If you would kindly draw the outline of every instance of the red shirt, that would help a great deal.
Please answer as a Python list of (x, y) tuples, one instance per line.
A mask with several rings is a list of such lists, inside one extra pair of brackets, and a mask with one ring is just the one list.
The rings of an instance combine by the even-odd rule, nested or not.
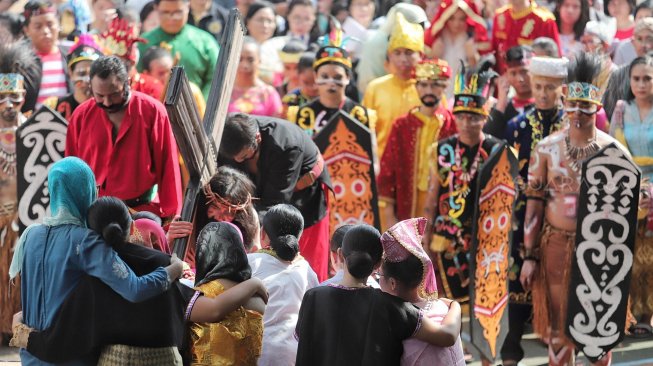
[(154, 185), (158, 185), (158, 198), (149, 203), (134, 208), (138, 210), (149, 210), (162, 217), (171, 217), (181, 210), (181, 182), (177, 148), (165, 107), (158, 101), (142, 93), (133, 91), (114, 144), (112, 140), (112, 124), (104, 110), (96, 105), (94, 99), (88, 100), (75, 109), (68, 127), (65, 152), (65, 156), (76, 156), (84, 160), (94, 172), (99, 189), (99, 196), (115, 196), (124, 200), (138, 198)]
[(506, 69), (506, 52), (512, 47), (520, 45), (531, 45), (536, 38), (543, 37), (547, 37), (552, 39), (556, 42), (560, 53), (561, 47), (558, 29), (553, 14), (545, 8), (537, 6), (533, 1), (530, 7), (519, 13), (513, 13), (512, 9), (512, 5), (507, 5), (497, 10), (494, 20), (492, 34), (492, 47), (495, 52), (499, 74), (503, 74)]

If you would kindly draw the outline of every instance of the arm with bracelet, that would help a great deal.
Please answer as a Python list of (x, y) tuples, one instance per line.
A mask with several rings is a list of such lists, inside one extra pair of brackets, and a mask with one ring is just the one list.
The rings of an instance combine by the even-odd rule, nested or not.
[(524, 225), (524, 241), (523, 256), (524, 262), (521, 269), (520, 280), (525, 290), (532, 289), (533, 278), (536, 271), (539, 260), (539, 234), (542, 228), (544, 218), (545, 202), (546, 198), (545, 193), (547, 174), (548, 155), (539, 153), (539, 143), (532, 153), (529, 166), (528, 177), (525, 192), (527, 199), (526, 211)]

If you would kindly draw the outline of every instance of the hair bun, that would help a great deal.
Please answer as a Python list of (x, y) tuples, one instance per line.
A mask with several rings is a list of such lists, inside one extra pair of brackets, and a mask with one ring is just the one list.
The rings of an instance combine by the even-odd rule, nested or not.
[(122, 244), (124, 240), (125, 234), (123, 230), (119, 224), (115, 222), (111, 222), (104, 228), (102, 232), (102, 236), (106, 242), (114, 248)]
[(371, 275), (374, 268), (375, 263), (372, 257), (369, 253), (361, 251), (353, 251), (345, 258), (348, 271), (351, 275), (358, 279), (366, 278)]
[(282, 235), (271, 239), (271, 245), (279, 257), (280, 258), (287, 261), (292, 261), (296, 256), (299, 251), (299, 241), (297, 237), (293, 235)]

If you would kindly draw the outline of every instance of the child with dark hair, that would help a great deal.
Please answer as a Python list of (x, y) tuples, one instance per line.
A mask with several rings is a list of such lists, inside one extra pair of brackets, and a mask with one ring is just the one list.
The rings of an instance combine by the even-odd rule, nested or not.
[[(95, 277), (84, 276), (66, 299), (57, 313), (51, 326), (41, 332), (23, 326), (22, 331), (14, 334), (12, 345), (25, 348), (33, 355), (44, 361), (58, 363), (80, 358), (102, 362), (111, 358), (121, 364), (129, 354), (135, 359), (159, 360), (151, 364), (175, 364), (181, 361), (180, 353), (185, 354), (186, 346), (187, 322), (219, 322), (246, 303), (249, 308), (262, 312), (264, 305), (260, 300), (251, 300), (256, 293), (267, 299), (267, 292), (259, 279), (248, 279), (215, 297), (202, 290), (196, 291), (175, 281), (167, 291), (146, 301), (135, 303), (125, 300)], [(87, 218), (89, 227), (101, 234), (106, 243), (112, 247), (137, 276), (141, 276), (159, 267), (170, 263), (170, 256), (162, 252), (127, 242), (132, 222), (127, 206), (120, 200), (114, 197), (101, 197), (90, 207)], [(84, 324), (71, 329), (70, 324)], [(208, 256), (201, 253), (200, 258), (204, 260)], [(206, 278), (206, 271), (200, 274)]]
[(451, 302), (451, 309), (440, 326), (427, 317), (423, 317), (423, 311), (402, 299), (370, 287), (366, 285), (367, 278), (381, 263), (383, 252), (380, 233), (374, 228), (368, 225), (356, 225), (345, 234), (342, 250), (346, 265), (344, 278), (340, 283), (316, 288), (309, 290), (304, 297), (296, 328), (296, 336), (299, 342), (296, 365), (354, 365), (369, 366), (399, 365), (403, 350), (402, 342), (411, 336), (437, 346), (449, 347), (455, 344), (460, 327), (460, 306), (455, 302)]
[(299, 239), (303, 230), (304, 222), (302, 215), (295, 207), (287, 204), (280, 204), (270, 208), (264, 217), (261, 234), (263, 247), (270, 247), (248, 255), (249, 262), (253, 272), (253, 276), (261, 279), (269, 291), (270, 297), (264, 318), (263, 348), (261, 356), (258, 362), (258, 366), (290, 365), (294, 364), (297, 350), (297, 342), (293, 335), (294, 328), (297, 322), (299, 310), (304, 293), (318, 284), (317, 276), (306, 261), (299, 254)]
[[(336, 270), (336, 272), (334, 276), (320, 283), (321, 286), (326, 285), (339, 283), (343, 279), (345, 262), (342, 252), (342, 245), (345, 234), (355, 225), (347, 224), (348, 225), (343, 225), (336, 229), (332, 235), (330, 246), (330, 256), (331, 262)], [(372, 276), (368, 277), (367, 285), (374, 288), (379, 288), (379, 285)]]
[(318, 97), (318, 90), (315, 81), (315, 74), (313, 70), (313, 64), (315, 60), (315, 51), (309, 51), (302, 53), (297, 64), (297, 78), (299, 85), (298, 87), (287, 92), (282, 99), (283, 109), (282, 115), (286, 116), (289, 107), (302, 105), (317, 97)]
[[(427, 253), (423, 250), (421, 242), (427, 220), (423, 218), (414, 218), (398, 222), (382, 235), (381, 240), (384, 250), (384, 258), (379, 275), (382, 290), (410, 302), (424, 310), (426, 316), (440, 324), (448, 313), (453, 300), (438, 299), (438, 295), (433, 265)], [(400, 365), (416, 366), (420, 365), (437, 366), (465, 366), (463, 350), (459, 335), (460, 329), (452, 329), (451, 336), (456, 337), (456, 343), (450, 347), (439, 347), (414, 339), (404, 340), (404, 350)]]

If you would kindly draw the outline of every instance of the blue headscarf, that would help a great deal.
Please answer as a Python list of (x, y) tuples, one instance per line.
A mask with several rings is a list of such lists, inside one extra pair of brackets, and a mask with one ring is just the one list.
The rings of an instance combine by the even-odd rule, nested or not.
[[(50, 197), (50, 204), (51, 216), (44, 218), (43, 224), (49, 226), (69, 224), (86, 227), (86, 217), (90, 206), (97, 198), (96, 183), (94, 175), (89, 166), (82, 160), (76, 157), (67, 157), (58, 161), (52, 165), (48, 174), (48, 189)], [(30, 225), (22, 234), (16, 246), (9, 273), (12, 279), (21, 271), (24, 257), (24, 241), (29, 231), (35, 225)]]

